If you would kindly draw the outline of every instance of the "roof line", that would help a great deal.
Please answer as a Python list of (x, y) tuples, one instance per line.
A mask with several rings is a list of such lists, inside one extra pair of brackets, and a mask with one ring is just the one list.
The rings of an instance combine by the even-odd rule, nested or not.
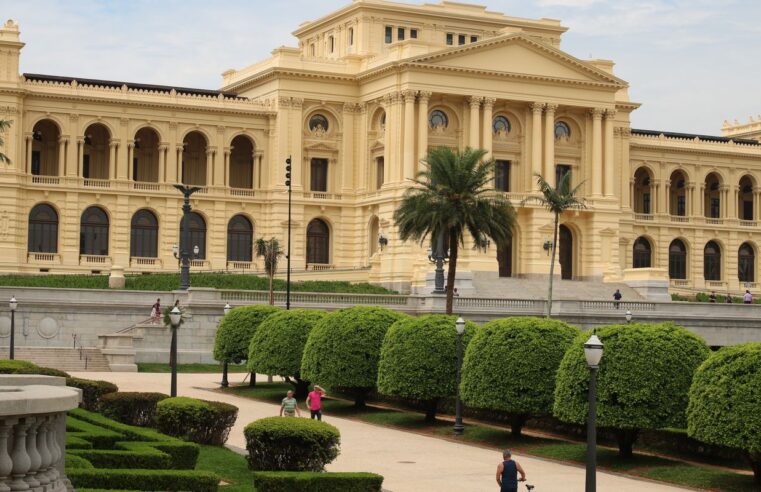
[(712, 142), (720, 142), (724, 143), (733, 142), (743, 144), (760, 146), (761, 142), (751, 139), (741, 139), (729, 137), (714, 136), (708, 135), (694, 134), (675, 132), (670, 132), (654, 130), (638, 129), (631, 129), (632, 134), (637, 134), (647, 136), (655, 136), (664, 135), (664, 137), (688, 139), (697, 139)]

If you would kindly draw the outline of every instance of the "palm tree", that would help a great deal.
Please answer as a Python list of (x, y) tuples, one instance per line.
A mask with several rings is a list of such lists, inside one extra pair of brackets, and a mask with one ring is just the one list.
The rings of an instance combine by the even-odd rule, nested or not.
[[(6, 130), (11, 126), (12, 120), (8, 120), (0, 119), (0, 148), (4, 148), (5, 144), (3, 136)], [(10, 163), (10, 159), (2, 152), (0, 152), (0, 163)]]
[(541, 175), (536, 174), (537, 182), (542, 196), (534, 196), (524, 199), (521, 203), (523, 206), (527, 202), (533, 201), (538, 202), (554, 215), (554, 238), (551, 247), (551, 258), (546, 318), (550, 318), (551, 314), (553, 286), (553, 280), (559, 225), (559, 218), (566, 210), (573, 209), (585, 209), (586, 205), (583, 198), (578, 198), (577, 194), (583, 182), (571, 189), (571, 172), (567, 172), (562, 177), (554, 189)]
[(499, 246), (508, 242), (515, 219), (515, 213), (511, 203), (501, 195), (490, 190), (494, 161), (483, 161), (486, 150), (466, 148), (462, 153), (443, 146), (429, 151), (423, 162), (425, 169), (418, 174), (414, 181), (417, 186), (408, 189), (399, 207), (394, 214), (394, 220), (403, 241), (413, 239), (423, 244), (426, 238), (435, 239), (441, 237), (449, 248), (449, 258), (446, 297), (446, 313), (451, 315), (453, 308), (453, 291), (455, 283), (458, 254), (458, 247), (463, 246), (466, 230), (472, 237), (475, 249), (486, 250), (490, 240)]
[(274, 305), (273, 279), (277, 271), (278, 263), (279, 259), (284, 253), (277, 239), (273, 237), (269, 241), (262, 238), (258, 239), (255, 244), (256, 256), (264, 258), (264, 267), (269, 279), (269, 304)]

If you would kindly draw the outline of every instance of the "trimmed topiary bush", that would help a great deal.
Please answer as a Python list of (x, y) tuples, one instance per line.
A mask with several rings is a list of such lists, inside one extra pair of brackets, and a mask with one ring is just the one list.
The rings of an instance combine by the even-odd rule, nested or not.
[[(615, 430), (620, 456), (627, 458), (632, 456), (632, 448), (640, 429), (657, 429), (667, 427), (685, 427), (688, 393), (694, 372), (709, 355), (709, 349), (702, 339), (683, 328), (670, 323), (615, 325), (598, 328), (596, 332), (604, 345), (604, 351), (597, 378), (597, 425)], [(553, 414), (564, 421), (580, 424), (586, 423), (588, 409), (587, 398), (589, 371), (582, 346), (592, 333), (586, 331), (577, 336), (566, 353), (558, 369)]]
[(382, 492), (383, 477), (377, 474), (357, 472), (330, 473), (320, 472), (254, 472), (253, 477), (257, 492)]
[(301, 361), (308, 336), (314, 326), (328, 314), (324, 311), (307, 309), (297, 309), (275, 313), (265, 319), (259, 326), (249, 346), (248, 361), (248, 371), (272, 375), (284, 376), (294, 386), (295, 398), (300, 399), (306, 398), (308, 392), (309, 382), (301, 378)]
[(100, 380), (93, 380), (70, 377), (66, 379), (66, 386), (78, 388), (82, 390), (82, 401), (79, 407), (92, 411), (97, 411), (100, 400), (103, 396), (110, 393), (114, 393), (118, 391), (118, 387), (112, 383)]
[(288, 417), (269, 417), (249, 423), (244, 430), (248, 453), (247, 459), (251, 470), (270, 471), (321, 471), (339, 455), (340, 434), (337, 428), (329, 424), (316, 420)]
[(469, 407), (497, 410), (507, 413), (513, 436), (520, 436), (522, 428), (529, 417), (551, 415), (555, 389), (556, 373), (566, 351), (579, 332), (576, 328), (560, 321), (535, 317), (511, 317), (487, 322), (476, 334), (467, 349), (463, 365), (461, 392), (462, 399)]
[(78, 490), (82, 489), (103, 487), (112, 484), (123, 484), (135, 490), (148, 491), (177, 491), (200, 492), (217, 492), (219, 485), (219, 476), (210, 472), (189, 470), (101, 469), (88, 469), (77, 468), (73, 469), (67, 469), (66, 473), (73, 486)]
[(158, 402), (168, 398), (170, 396), (162, 393), (138, 392), (117, 392), (104, 395), (100, 398), (99, 410), (102, 414), (126, 424), (138, 426), (153, 426), (155, 422), (156, 409)]
[[(456, 316), (448, 315), (428, 315), (414, 318), (403, 318), (392, 325), (387, 332), (382, 344), (378, 370), (378, 391), (383, 394), (426, 402), (426, 421), (435, 420), (439, 399), (455, 396), (456, 391), (457, 335), (455, 327)], [(463, 351), (479, 328), (475, 323), (468, 321), (463, 336)]]
[(31, 362), (22, 360), (0, 360), (0, 374), (35, 374), (67, 378), (71, 376), (67, 373), (58, 369), (39, 366)]
[(754, 473), (755, 482), (761, 485), (761, 343), (747, 343), (741, 345), (725, 347), (710, 356), (696, 371), (689, 393), (689, 403), (687, 412), (688, 432), (690, 436), (707, 443), (732, 447), (742, 450), (750, 463)]
[(388, 328), (406, 315), (380, 307), (356, 306), (351, 308), (336, 311), (323, 318), (312, 330), (305, 346), (301, 369), (302, 377), (312, 382), (352, 393), (357, 406), (364, 406), (366, 394), (376, 386), (377, 378), (377, 369), (381, 346)]
[(168, 398), (158, 402), (156, 410), (156, 423), (159, 430), (166, 434), (202, 444), (221, 445), (226, 442), (231, 428), (237, 419), (238, 408), (232, 405), (220, 402), (201, 400), (185, 397)]

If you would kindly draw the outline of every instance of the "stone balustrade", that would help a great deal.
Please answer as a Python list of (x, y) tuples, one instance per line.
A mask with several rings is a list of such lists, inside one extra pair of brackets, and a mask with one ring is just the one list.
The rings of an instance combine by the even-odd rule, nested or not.
[(81, 398), (80, 390), (66, 387), (63, 378), (43, 376), (1, 375), (0, 380), (0, 492), (24, 491), (35, 492), (61, 492), (73, 490), (64, 473), (65, 433), (65, 416), (67, 411), (77, 406)]

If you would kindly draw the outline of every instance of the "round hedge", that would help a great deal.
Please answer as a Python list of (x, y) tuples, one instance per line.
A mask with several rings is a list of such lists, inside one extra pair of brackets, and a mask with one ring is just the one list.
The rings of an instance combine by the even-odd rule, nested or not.
[(117, 392), (103, 395), (100, 399), (99, 404), (99, 412), (108, 417), (129, 425), (140, 426), (154, 426), (157, 404), (170, 396), (162, 393), (142, 392)]
[(64, 371), (58, 369), (39, 366), (31, 362), (22, 360), (2, 360), (0, 363), (0, 374), (19, 374), (42, 375), (68, 378), (70, 375)]
[(689, 435), (701, 441), (712, 444), (727, 446), (744, 450), (753, 468), (757, 484), (761, 482), (761, 343), (747, 343), (723, 348), (709, 357), (696, 371), (689, 394), (689, 403), (687, 413)]
[(567, 349), (578, 334), (579, 330), (561, 321), (532, 317), (511, 317), (487, 322), (477, 333), (467, 348), (463, 365), (461, 391), (462, 399), (468, 406), (508, 412), (513, 434), (520, 435), (522, 426), (529, 417), (551, 415), (554, 398), (556, 373)]
[(375, 387), (377, 379), (377, 368), (381, 345), (388, 328), (406, 315), (384, 308), (364, 306), (358, 306), (334, 312), (325, 317), (314, 327), (309, 336), (303, 354), (301, 373), (303, 378), (318, 384), (354, 392), (357, 405), (363, 405), (365, 393)]
[(238, 408), (234, 406), (223, 402), (209, 401), (185, 397), (174, 397), (161, 400), (156, 407), (156, 421), (158, 430), (166, 434), (202, 444), (223, 445), (227, 440), (230, 430), (237, 418)]
[(249, 467), (253, 470), (264, 471), (321, 471), (339, 455), (340, 435), (338, 428), (317, 420), (288, 417), (269, 417), (252, 422), (245, 427), (244, 434), (247, 445)]
[(249, 344), (261, 322), (274, 313), (280, 311), (280, 308), (268, 305), (255, 305), (234, 308), (221, 319), (216, 334), (213, 353), (214, 358), (220, 362), (239, 363), (248, 357)]
[[(709, 356), (709, 349), (702, 339), (683, 328), (672, 323), (615, 325), (598, 328), (596, 333), (605, 346), (597, 378), (597, 426), (616, 429), (620, 456), (631, 457), (631, 448), (640, 429), (655, 429), (685, 426), (688, 394), (694, 371)], [(553, 414), (564, 421), (582, 424), (586, 421), (589, 372), (584, 355), (583, 345), (592, 332), (585, 332), (578, 335), (566, 353), (558, 369)]]
[[(378, 369), (378, 391), (384, 394), (428, 402), (427, 420), (435, 419), (437, 399), (454, 396), (456, 392), (457, 335), (455, 327), (456, 316), (448, 315), (428, 315), (414, 318), (403, 318), (392, 325), (387, 332), (382, 344)], [(467, 346), (479, 327), (474, 323), (467, 320), (463, 341), (463, 349)]]
[(90, 411), (97, 412), (100, 400), (104, 395), (117, 392), (118, 388), (115, 384), (101, 380), (93, 380), (71, 377), (66, 379), (67, 386), (78, 388), (82, 390), (82, 400), (79, 406)]

